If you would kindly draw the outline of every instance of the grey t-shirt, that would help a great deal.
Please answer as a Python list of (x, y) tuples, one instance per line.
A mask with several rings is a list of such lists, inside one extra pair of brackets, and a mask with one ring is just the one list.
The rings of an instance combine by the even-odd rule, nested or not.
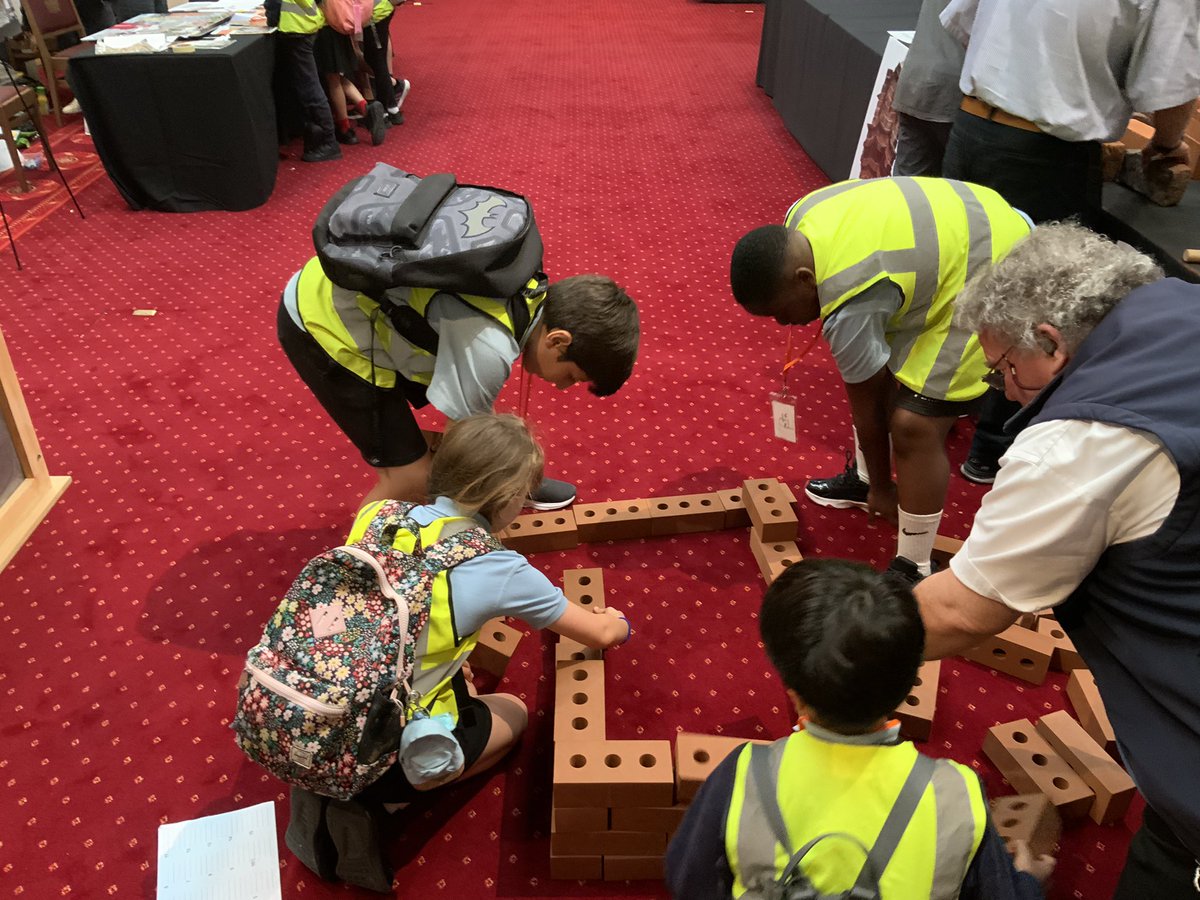
[(871, 378), (890, 362), (892, 350), (886, 338), (887, 322), (903, 304), (903, 292), (891, 280), (883, 279), (847, 301), (822, 323), (822, 332), (829, 345), (836, 364), (845, 384), (857, 384)]
[(959, 84), (965, 52), (964, 46), (947, 32), (939, 18), (949, 0), (923, 0), (913, 40), (901, 69), (892, 105), (895, 110), (930, 122), (951, 123), (963, 99)]

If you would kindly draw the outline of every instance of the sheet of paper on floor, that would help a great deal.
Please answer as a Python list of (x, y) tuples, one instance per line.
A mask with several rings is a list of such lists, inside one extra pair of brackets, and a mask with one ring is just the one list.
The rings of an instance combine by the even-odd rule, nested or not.
[(234, 811), (160, 826), (158, 834), (158, 867), (157, 900), (281, 900), (278, 844), (275, 825), (274, 801)]

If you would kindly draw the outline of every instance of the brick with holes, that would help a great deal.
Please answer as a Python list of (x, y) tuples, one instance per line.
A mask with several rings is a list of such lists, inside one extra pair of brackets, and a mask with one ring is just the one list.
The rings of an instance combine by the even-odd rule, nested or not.
[(610, 811), (611, 827), (615, 830), (665, 834), (669, 837), (676, 831), (688, 808), (686, 804), (678, 803), (671, 807), (648, 808), (631, 807), (627, 808), (617, 808)]
[(586, 543), (608, 540), (625, 540), (651, 536), (652, 528), (649, 501), (642, 499), (629, 499), (587, 504), (577, 504), (573, 508), (579, 534), (579, 540)]
[[(594, 833), (609, 830), (610, 826), (609, 816), (611, 811), (606, 807), (558, 807), (556, 796), (552, 795), (552, 832), (571, 833)], [(622, 828), (621, 830), (639, 830)]]
[(803, 559), (794, 541), (763, 542), (755, 531), (750, 531), (750, 546), (764, 579), (769, 586), (785, 568)]
[(604, 858), (604, 881), (639, 880), (662, 880), (664, 876), (664, 857), (660, 855), (644, 856), (646, 855), (633, 856), (606, 854)]
[(1064, 709), (1041, 717), (1036, 726), (1039, 733), (1080, 776), (1096, 794), (1088, 815), (1096, 822), (1102, 824), (1117, 822), (1125, 815), (1136, 790), (1131, 778), (1103, 748), (1083, 730), (1082, 726)]
[(473, 669), (487, 672), (502, 679), (523, 635), (521, 631), (508, 625), (501, 619), (497, 618), (489, 621), (480, 629), (478, 641), (467, 660)]
[(627, 832), (612, 830), (589, 833), (551, 832), (551, 855), (589, 854), (598, 853), (605, 856), (611, 854), (626, 854), (657, 853), (661, 856), (666, 847), (666, 833)]
[(1076, 669), (1069, 673), (1066, 691), (1077, 718), (1085, 731), (1112, 756), (1117, 754), (1115, 736), (1093, 675), (1089, 669)]
[(783, 484), (776, 479), (748, 479), (743, 484), (744, 498), (753, 528), (764, 541), (794, 541), (798, 534), (798, 520), (791, 504), (790, 493)]
[(631, 740), (627, 741), (569, 741), (555, 743), (554, 782), (555, 797), (561, 808), (572, 806), (643, 807), (670, 806), (674, 804), (674, 779), (669, 742), (657, 740)]
[(689, 802), (713, 770), (731, 753), (746, 743), (766, 744), (768, 741), (752, 741), (742, 738), (683, 732), (676, 735), (675, 748), (676, 790), (679, 802)]
[(602, 857), (598, 855), (578, 856), (569, 855), (563, 856), (557, 856), (551, 852), (550, 859), (550, 877), (554, 880), (598, 880), (602, 878), (603, 872), (603, 866)]
[(981, 643), (962, 654), (964, 658), (992, 668), (1033, 684), (1044, 684), (1055, 646), (1048, 636), (1014, 625), (998, 634), (984, 639)]
[(554, 741), (604, 740), (605, 736), (605, 708), (604, 665), (603, 661), (574, 661), (556, 669), (556, 679), (554, 723)]
[(1049, 798), (1064, 819), (1077, 819), (1086, 815), (1094, 800), (1094, 793), (1062, 757), (1041, 737), (1028, 720), (1020, 719), (1015, 721), (994, 726), (988, 730), (983, 745), (983, 751), (1010, 784), (1020, 793), (1040, 792)]
[(663, 536), (723, 530), (724, 526), (725, 512), (720, 496), (715, 492), (711, 493), (649, 498), (652, 536)]
[(590, 611), (594, 609), (605, 609), (605, 592), (602, 568), (581, 568), (565, 570), (563, 574), (563, 591), (568, 600)]
[(941, 660), (932, 660), (924, 663), (918, 671), (916, 683), (894, 715), (900, 720), (902, 734), (911, 740), (924, 741), (929, 739), (935, 712), (940, 676)]
[(559, 636), (555, 646), (555, 652), (556, 670), (572, 662), (588, 660), (604, 660), (604, 651), (597, 648), (591, 648), (575, 640)]
[(1055, 807), (1045, 795), (1033, 793), (1016, 795), (994, 799), (990, 803), (993, 822), (1001, 838), (1011, 845), (1011, 841), (1024, 840), (1035, 858), (1043, 854), (1054, 855), (1062, 828), (1061, 819)]
[(1069, 672), (1075, 669), (1088, 668), (1063, 628), (1054, 618), (1035, 616), (1036, 622), (1035, 629), (1053, 642), (1053, 653), (1051, 663), (1051, 667), (1054, 671)]
[(518, 516), (510, 525), (497, 535), (506, 548), (526, 554), (572, 549), (577, 547), (581, 539), (572, 510), (559, 510), (548, 512), (540, 512)]
[(724, 522), (723, 527), (727, 529), (736, 528), (749, 528), (752, 524), (744, 500), (744, 491), (741, 487), (736, 489), (718, 491), (724, 511)]
[(931, 554), (931, 559), (939, 570), (948, 567), (950, 559), (959, 552), (963, 543), (962, 540), (951, 538), (940, 534), (935, 537), (934, 545)]

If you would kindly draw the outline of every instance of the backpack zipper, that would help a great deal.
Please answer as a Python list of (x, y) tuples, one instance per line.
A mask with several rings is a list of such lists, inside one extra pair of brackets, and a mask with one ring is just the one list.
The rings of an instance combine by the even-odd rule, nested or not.
[(337, 717), (344, 716), (346, 712), (346, 706), (326, 703), (310, 697), (252, 665), (248, 661), (245, 668), (250, 677), (266, 689), (288, 700), (307, 711), (330, 717)]

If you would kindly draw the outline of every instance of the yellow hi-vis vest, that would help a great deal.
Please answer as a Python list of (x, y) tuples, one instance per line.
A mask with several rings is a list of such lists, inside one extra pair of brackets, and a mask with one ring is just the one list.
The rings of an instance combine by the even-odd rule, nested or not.
[(976, 185), (944, 179), (899, 177), (840, 182), (809, 194), (790, 208), (784, 225), (802, 233), (812, 245), (822, 322), (870, 286), (887, 279), (899, 287), (904, 301), (886, 325), (886, 338), (892, 350), (888, 366), (898, 382), (916, 392), (938, 400), (965, 401), (980, 396), (987, 388), (980, 380), (988, 369), (976, 336), (952, 323), (955, 299), (969, 278), (1007, 255), (1014, 244), (1029, 233), (1029, 223), (995, 191)]
[[(377, 24), (389, 16), (393, 14), (395, 7), (392, 0), (378, 0), (372, 10), (372, 24)], [(390, 73), (386, 76), (391, 77)]]
[[(458, 706), (451, 681), (477, 643), (479, 632), (463, 636), (457, 635), (453, 610), (453, 600), (449, 577), (451, 569), (440, 571), (433, 579), (431, 607), (428, 622), (417, 643), (411, 689), (421, 694), (420, 705), (434, 715), (449, 713), (458, 722)], [(417, 546), (428, 547), (442, 536), (448, 525), (460, 531), (463, 526), (480, 527), (475, 520), (463, 517), (442, 517), (434, 520), (415, 534), (402, 528), (397, 530), (392, 546), (402, 552), (411, 554)], [(362, 539), (371, 521), (386, 501), (377, 501), (364, 506), (358, 513), (346, 542), (350, 544)]]
[[(918, 752), (910, 742), (893, 745), (855, 745), (827, 742), (802, 731), (757, 750), (768, 753), (778, 803), (790, 844), (784, 848), (776, 840), (748, 769), (754, 744), (740, 750), (725, 831), (726, 856), (734, 877), (733, 898), (760, 898), (764, 887), (781, 876), (793, 853), (818, 836), (830, 833), (850, 834), (868, 848), (873, 846), (916, 760)], [(938, 759), (930, 782), (879, 880), (882, 896), (894, 900), (952, 900), (957, 897), (968, 868), (983, 839), (987, 816), (983, 792), (977, 776), (965, 765)], [(801, 868), (815, 887), (825, 893), (849, 890), (863, 865), (863, 851), (848, 839), (828, 838), (817, 843), (804, 858)]]
[[(305, 328), (335, 362), (367, 381), (384, 388), (394, 387), (397, 366), (403, 378), (428, 386), (433, 375), (435, 355), (399, 335), (378, 302), (363, 294), (337, 286), (326, 276), (318, 258), (314, 256), (301, 270), (296, 288), (298, 311)], [(469, 306), (499, 322), (521, 346), (527, 334), (517, 334), (509, 304), (519, 302), (527, 304), (530, 324), (534, 323), (546, 295), (534, 277), (527, 284), (527, 295), (508, 300), (461, 294), (454, 295)], [(434, 296), (448, 291), (429, 288), (393, 288), (386, 293), (391, 302), (405, 304), (424, 317)]]
[(281, 32), (299, 34), (314, 34), (326, 25), (322, 10), (315, 0), (281, 0), (280, 11), (280, 17), (278, 27)]

